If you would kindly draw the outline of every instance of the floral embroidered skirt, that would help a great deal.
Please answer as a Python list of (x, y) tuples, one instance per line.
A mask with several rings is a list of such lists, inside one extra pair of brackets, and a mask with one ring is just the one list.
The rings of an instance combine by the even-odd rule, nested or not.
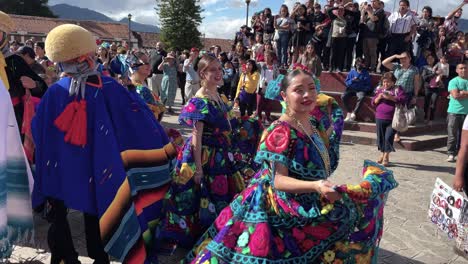
[(288, 194), (275, 190), (271, 185), (270, 170), (265, 169), (256, 175), (249, 186), (233, 200), (231, 204), (222, 211), (213, 224), (201, 238), (186, 258), (187, 262), (204, 264), (215, 263), (358, 263), (376, 263), (378, 247), (383, 228), (383, 209), (389, 191), (398, 185), (394, 179), (392, 172), (377, 164), (366, 160), (363, 171), (363, 181), (358, 185), (345, 185), (337, 186), (338, 191), (343, 194), (343, 199), (332, 206), (322, 200), (316, 193), (299, 195)]
[(176, 167), (172, 175), (173, 181), (169, 190), (165, 197), (165, 205), (166, 215), (162, 225), (158, 239), (173, 242), (183, 247), (191, 248), (198, 238), (213, 222), (221, 210), (225, 208), (230, 203), (234, 196), (244, 189), (244, 180), (240, 173), (235, 169), (234, 162), (234, 155), (230, 150), (230, 144), (226, 136), (214, 136), (208, 139), (204, 136), (202, 140), (204, 144), (202, 147), (202, 152), (203, 178), (200, 184), (196, 184), (193, 178), (196, 167), (193, 155), (192, 138), (187, 139), (183, 149), (178, 155)]

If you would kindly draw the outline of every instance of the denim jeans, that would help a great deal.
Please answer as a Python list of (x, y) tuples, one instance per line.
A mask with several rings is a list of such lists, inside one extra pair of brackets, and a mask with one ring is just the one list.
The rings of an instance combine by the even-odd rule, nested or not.
[(279, 37), (279, 39), (277, 41), (277, 52), (279, 66), (287, 63), (288, 59), (288, 50), (289, 38), (290, 36), (289, 31), (278, 31)]
[(447, 118), (447, 130), (448, 134), (447, 145), (447, 151), (448, 155), (452, 155), (456, 156), (458, 152), (460, 145), (461, 136), (464, 120), (466, 116), (465, 114), (454, 114), (448, 113)]

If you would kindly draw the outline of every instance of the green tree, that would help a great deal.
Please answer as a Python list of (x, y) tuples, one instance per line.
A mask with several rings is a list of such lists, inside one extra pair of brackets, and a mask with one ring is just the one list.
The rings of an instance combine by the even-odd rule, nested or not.
[(53, 13), (49, 8), (47, 4), (48, 4), (48, 0), (0, 0), (0, 10), (7, 13), (12, 14), (32, 16), (51, 17), (57, 17)]
[(200, 0), (155, 0), (158, 4), (158, 12), (161, 24), (161, 41), (170, 49), (189, 49), (192, 47), (202, 48), (202, 44), (200, 38), (201, 34), (197, 27), (202, 23), (201, 11), (203, 11), (199, 4)]

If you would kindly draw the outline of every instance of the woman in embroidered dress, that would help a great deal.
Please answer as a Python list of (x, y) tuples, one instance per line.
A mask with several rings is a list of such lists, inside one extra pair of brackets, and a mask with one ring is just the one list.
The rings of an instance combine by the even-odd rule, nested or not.
[(167, 214), (159, 238), (184, 247), (191, 247), (198, 237), (213, 221), (221, 210), (228, 205), (232, 198), (244, 188), (243, 179), (239, 172), (235, 170), (233, 153), (229, 136), (231, 129), (228, 113), (228, 107), (222, 100), (217, 92), (217, 86), (222, 83), (222, 67), (215, 57), (204, 55), (198, 64), (198, 72), (201, 80), (202, 86), (197, 93), (187, 104), (183, 109), (179, 117), (179, 122), (183, 125), (193, 128), (192, 134), (187, 140), (183, 149), (179, 154), (173, 176), (173, 183), (166, 197), (166, 204)]
[(132, 52), (127, 55), (117, 55), (111, 62), (111, 71), (119, 75), (119, 80), (122, 85), (132, 91), (134, 90), (143, 100), (147, 104), (158, 120), (160, 122), (165, 111), (165, 107), (160, 101), (159, 97), (155, 94), (147, 87), (146, 80), (150, 70), (148, 56), (144, 53), (140, 51)]
[(338, 149), (331, 146), (339, 144), (340, 139), (337, 135), (342, 128), (336, 128), (325, 142), (326, 133), (324, 126), (309, 114), (316, 104), (316, 87), (313, 78), (301, 70), (295, 70), (285, 77), (281, 84), (281, 95), (287, 104), (287, 111), (263, 133), (256, 160), (262, 163), (262, 168), (256, 175), (248, 187), (241, 193), (222, 211), (213, 224), (202, 237), (186, 259), (194, 263), (369, 263), (375, 260), (376, 253), (375, 246), (381, 235), (382, 228), (383, 206), (387, 193), (397, 185), (393, 178), (392, 173), (375, 163), (366, 162), (364, 168), (364, 181), (359, 185), (346, 185), (336, 186), (327, 180), (338, 164), (338, 155), (330, 153)]

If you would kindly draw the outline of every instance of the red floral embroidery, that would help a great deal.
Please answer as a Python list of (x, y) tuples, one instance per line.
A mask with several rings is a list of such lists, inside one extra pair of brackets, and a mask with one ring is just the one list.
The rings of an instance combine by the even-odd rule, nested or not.
[(302, 251), (305, 252), (309, 250), (317, 244), (318, 244), (318, 240), (317, 242), (315, 242), (309, 239), (307, 239), (303, 241), (300, 246)]
[(230, 207), (229, 206), (224, 209), (223, 209), (217, 218), (216, 217), (215, 225), (218, 230), (221, 230), (225, 225), (232, 217), (233, 215)]
[(292, 231), (292, 236), (297, 240), (295, 241), (301, 242), (305, 239), (305, 235), (303, 231), (302, 231), (297, 228), (293, 228)]
[(282, 253), (284, 251), (285, 247), (283, 240), (279, 237), (275, 237), (274, 240), (277, 247), (278, 253)]
[(315, 238), (322, 240), (327, 238), (331, 235), (331, 231), (326, 227), (322, 226), (305, 226), (303, 229), (303, 231), (307, 234), (311, 235)]
[(270, 231), (268, 225), (265, 223), (258, 223), (255, 230), (251, 236), (249, 243), (249, 247), (252, 255), (254, 256), (261, 257), (266, 257), (268, 254), (270, 246)]
[(219, 195), (226, 195), (228, 191), (228, 183), (225, 175), (216, 175), (210, 187), (214, 194)]
[(275, 128), (270, 132), (265, 141), (266, 146), (268, 150), (272, 152), (279, 153), (283, 152), (288, 146), (290, 138), (290, 130), (287, 126), (280, 125)]

